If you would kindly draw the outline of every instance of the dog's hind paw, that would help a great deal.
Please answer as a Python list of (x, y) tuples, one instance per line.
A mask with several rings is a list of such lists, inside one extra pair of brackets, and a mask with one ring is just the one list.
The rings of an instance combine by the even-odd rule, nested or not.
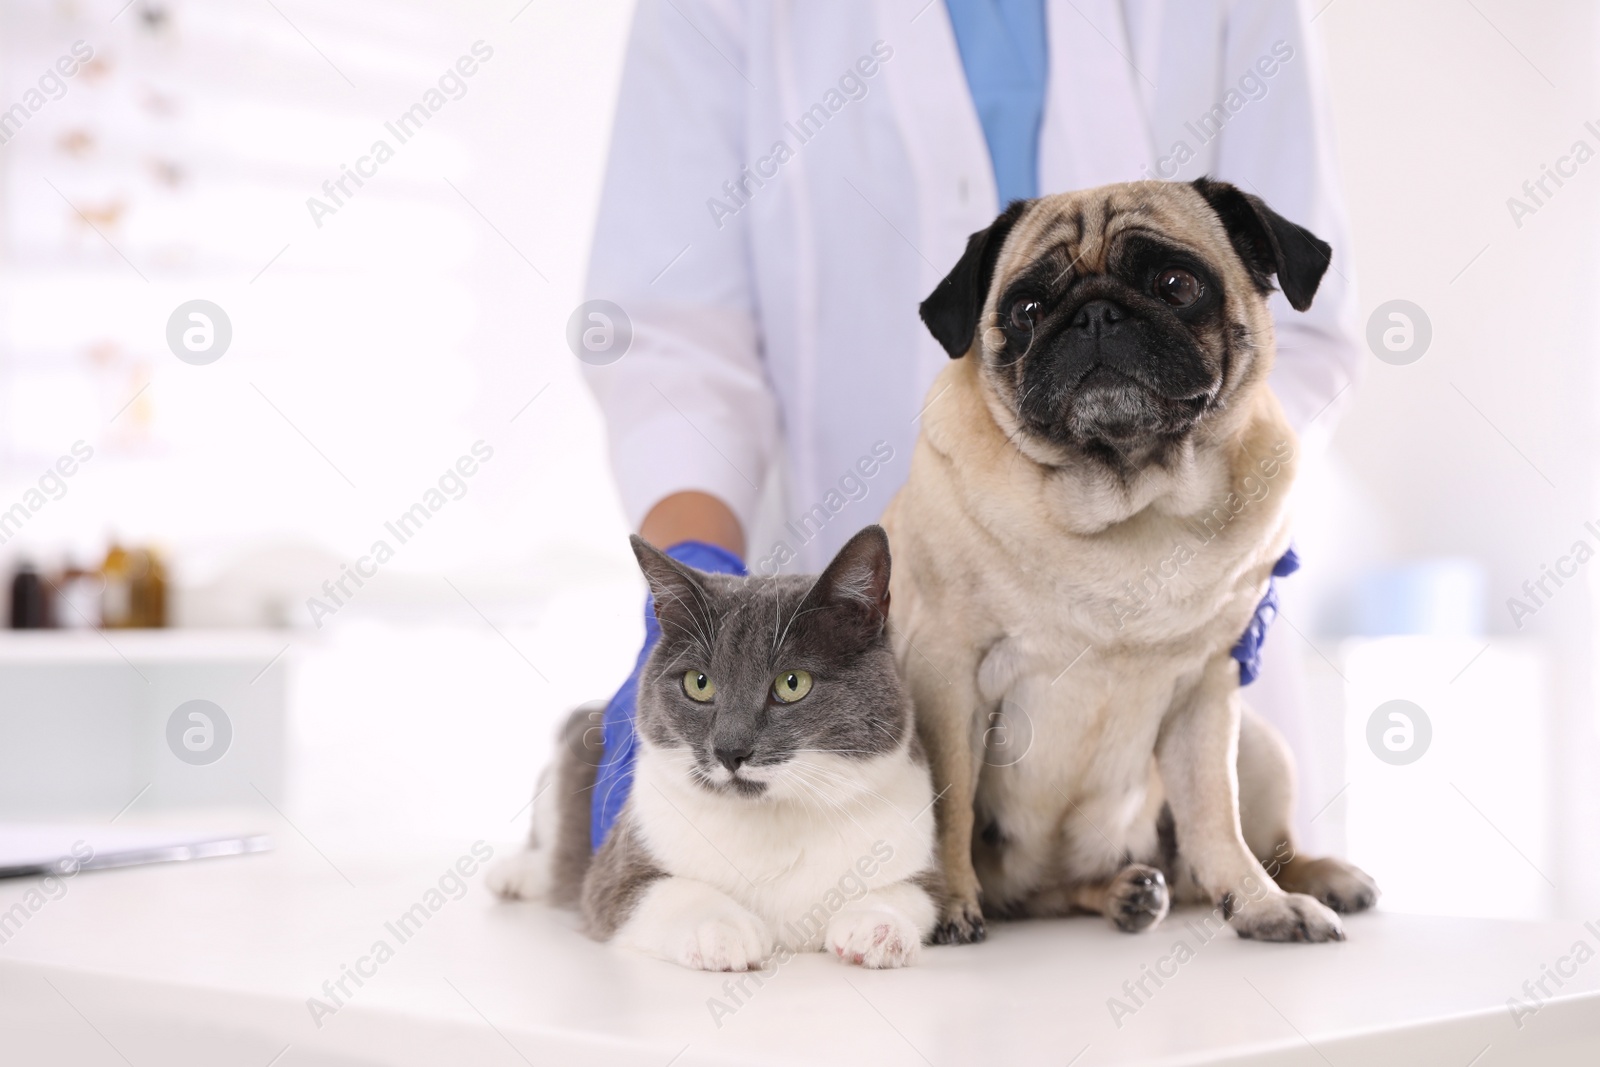
[(1313, 897), (1337, 913), (1348, 914), (1366, 910), (1376, 903), (1381, 893), (1375, 881), (1358, 867), (1334, 857), (1296, 858), (1285, 865), (1275, 881), (1287, 892), (1302, 893)]
[(943, 917), (933, 930), (932, 941), (936, 944), (964, 944), (982, 942), (986, 937), (986, 929), (981, 907), (974, 901), (951, 901), (946, 906)]
[(1119, 872), (1107, 889), (1105, 914), (1114, 926), (1123, 932), (1136, 933), (1152, 928), (1169, 912), (1169, 894), (1164, 876), (1159, 869), (1140, 864), (1130, 864)]

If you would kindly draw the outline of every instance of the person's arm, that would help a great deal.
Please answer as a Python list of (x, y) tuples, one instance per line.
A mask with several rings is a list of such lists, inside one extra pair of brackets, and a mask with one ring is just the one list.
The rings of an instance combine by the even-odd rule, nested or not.
[(745, 539), (741, 523), (726, 503), (703, 492), (688, 491), (671, 494), (652, 507), (640, 526), (640, 536), (653, 545), (664, 550), (685, 541), (698, 541), (716, 545), (743, 559), (745, 552)]
[[(635, 12), (624, 66), (586, 287), (586, 298), (618, 304), (631, 324), (631, 343), (618, 359), (583, 366), (607, 425), (611, 465), (627, 517), (643, 537), (682, 563), (719, 574), (743, 574), (744, 531), (778, 442), (779, 415), (765, 371), (747, 240), (739, 218), (716, 220), (706, 206), (743, 168), (746, 97), (744, 7), (738, 0), (641, 0)], [(604, 750), (591, 800), (591, 844), (598, 849), (630, 793), (636, 741), (634, 722), (640, 673), (659, 635), (658, 621), (647, 604), (644, 643), (633, 672), (608, 704), (603, 717)]]
[[(1294, 312), (1280, 293), (1270, 300), (1276, 326), (1278, 357), (1270, 382), (1296, 431), (1303, 437), (1325, 438), (1364, 368), (1348, 226), (1340, 191), (1324, 65), (1301, 4), (1272, 0), (1239, 0), (1229, 9), (1222, 74), (1225, 89), (1235, 87), (1246, 73), (1254, 70), (1265, 86), (1264, 96), (1248, 102), (1221, 130), (1214, 175), (1262, 198), (1278, 213), (1327, 240), (1334, 248), (1333, 260), (1307, 313)], [(1273, 74), (1261, 75), (1263, 60)]]
[(632, 344), (617, 361), (583, 368), (607, 423), (611, 465), (629, 523), (660, 548), (691, 538), (743, 553), (745, 532), (778, 444), (780, 420), (764, 364), (747, 235), (740, 216), (717, 218), (707, 206), (744, 167), (747, 96), (745, 7), (730, 0), (642, 0), (636, 11), (628, 45), (586, 287), (588, 298), (609, 300), (622, 307), (632, 326)]

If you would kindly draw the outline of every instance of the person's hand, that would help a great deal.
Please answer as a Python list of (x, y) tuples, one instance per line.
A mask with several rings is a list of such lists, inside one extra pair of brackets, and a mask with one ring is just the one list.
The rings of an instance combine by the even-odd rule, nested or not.
[[(644, 664), (660, 637), (661, 632), (651, 599), (647, 597), (645, 612), (646, 639), (632, 672), (605, 708), (602, 727), (604, 751), (599, 765), (591, 803), (591, 846), (597, 851), (623, 807), (632, 786), (636, 742), (635, 721), (638, 685)], [(744, 576), (747, 571), (739, 557), (725, 548), (700, 541), (686, 540), (672, 545), (664, 551), (669, 557), (704, 572)]]
[(1274, 566), (1267, 591), (1257, 607), (1254, 616), (1230, 654), (1239, 662), (1240, 686), (1251, 684), (1259, 676), (1261, 667), (1261, 649), (1267, 630), (1279, 613), (1279, 603), (1275, 580), (1293, 573), (1300, 568), (1300, 560), (1292, 545)]

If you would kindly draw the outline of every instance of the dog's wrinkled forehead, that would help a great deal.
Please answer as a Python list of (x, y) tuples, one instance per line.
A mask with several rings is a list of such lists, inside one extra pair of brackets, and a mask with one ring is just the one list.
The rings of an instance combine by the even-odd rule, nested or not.
[(1017, 221), (1003, 247), (991, 284), (991, 292), (1001, 292), (1019, 276), (1052, 273), (1059, 277), (1109, 273), (1111, 257), (1120, 241), (1135, 232), (1194, 254), (1215, 268), (1226, 286), (1247, 281), (1218, 218), (1205, 199), (1184, 183), (1141, 182), (1041, 197)]
[(1106, 263), (1137, 233), (1201, 261), (1224, 292), (1266, 297), (1276, 284), (1295, 311), (1309, 308), (1334, 253), (1322, 238), (1284, 218), (1254, 195), (1208, 177), (1189, 182), (1140, 181), (1014, 202), (985, 228), (966, 238), (966, 251), (917, 309), (922, 321), (951, 358), (962, 358), (971, 348), (990, 297), (1022, 271), (1051, 258), (1065, 259), (1057, 269), (1070, 269), (1077, 260), (1089, 274), (1110, 274)]
[[(1192, 182), (1139, 181), (1011, 203), (988, 227), (972, 234), (960, 259), (918, 308), (923, 322), (951, 358), (961, 359), (971, 348), (991, 297), (1029, 268), (1045, 269), (1054, 261), (1057, 272), (1080, 268), (1086, 275), (1112, 274), (1120, 244), (1132, 244), (1136, 234), (1198, 261), (1228, 296), (1255, 294), (1259, 308), (1229, 300), (1231, 314), (1265, 314), (1265, 298), (1276, 284), (1294, 310), (1307, 310), (1331, 261), (1332, 249), (1316, 235), (1276, 213), (1259, 198), (1225, 182), (1202, 177)], [(1056, 277), (1070, 285), (1075, 279)]]

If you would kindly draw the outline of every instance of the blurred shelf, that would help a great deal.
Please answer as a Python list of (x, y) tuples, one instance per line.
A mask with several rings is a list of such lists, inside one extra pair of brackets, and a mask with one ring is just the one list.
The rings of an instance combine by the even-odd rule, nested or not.
[(129, 661), (145, 663), (243, 662), (259, 661), (264, 665), (290, 646), (307, 642), (310, 636), (294, 630), (152, 629), (144, 630), (88, 630), (0, 631), (0, 665), (123, 663)]

